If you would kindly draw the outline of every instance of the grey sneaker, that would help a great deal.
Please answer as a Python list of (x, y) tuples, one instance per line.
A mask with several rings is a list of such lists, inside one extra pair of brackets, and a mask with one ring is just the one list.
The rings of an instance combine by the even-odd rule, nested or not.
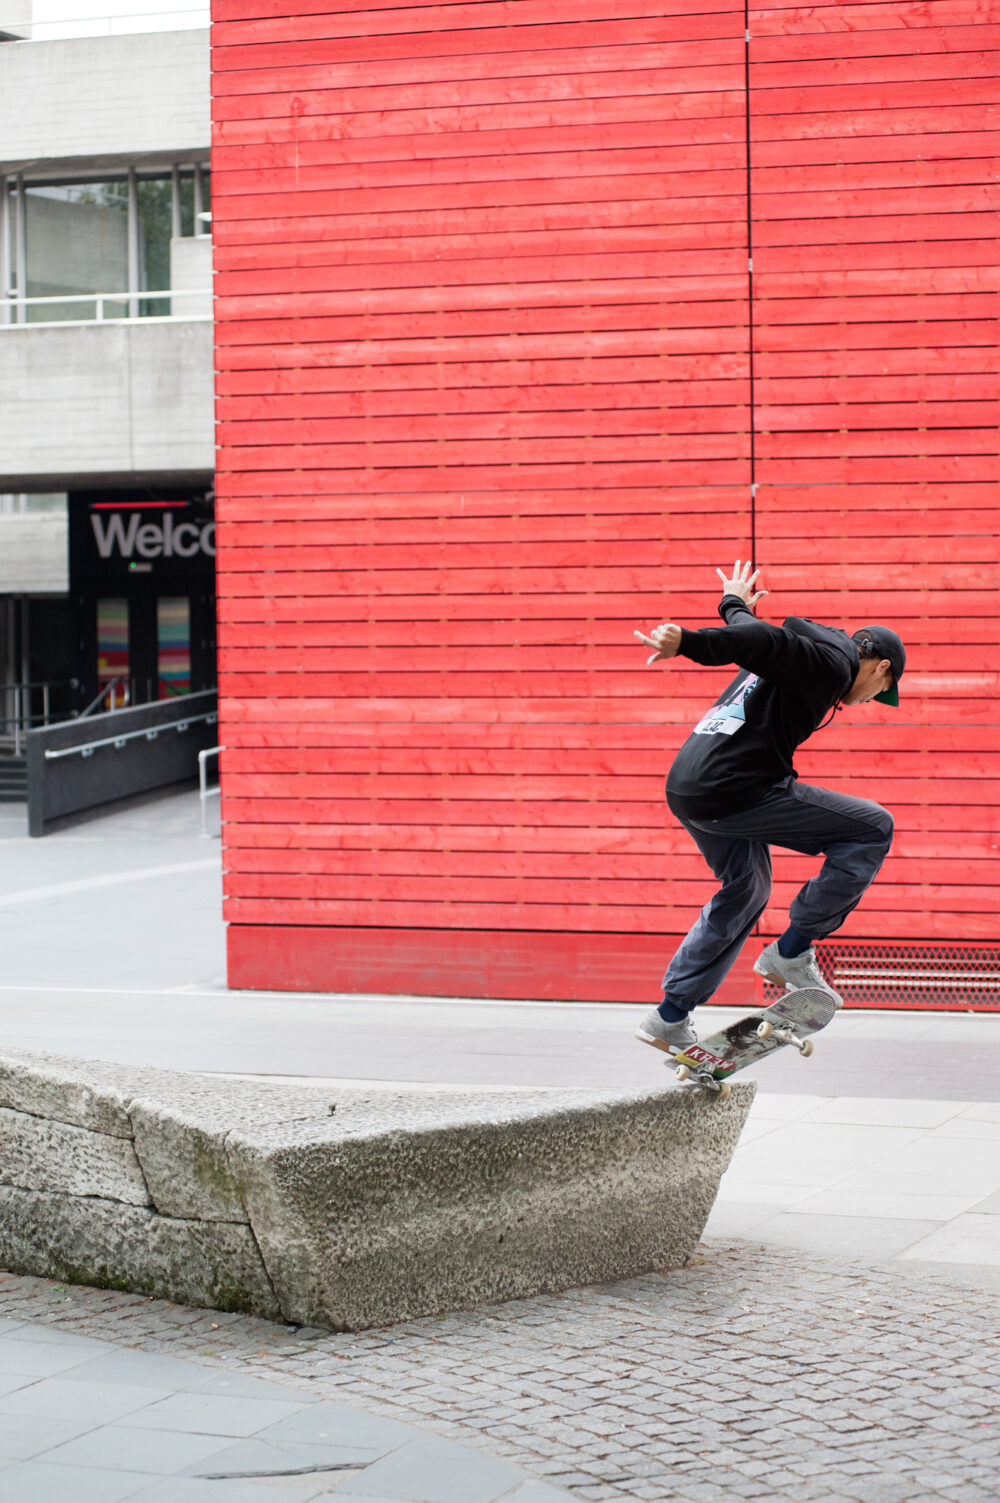
[(811, 947), (803, 953), (793, 958), (782, 957), (776, 941), (767, 945), (753, 967), (754, 971), (775, 985), (790, 991), (805, 988), (818, 988), (832, 996), (838, 1008), (843, 1006), (842, 999), (824, 978), (817, 964), (815, 949)]
[(635, 1037), (641, 1041), (668, 1053), (681, 1052), (688, 1047), (698, 1042), (698, 1037), (688, 1017), (674, 1023), (665, 1022), (657, 1010), (653, 1009), (641, 1021), (635, 1032)]

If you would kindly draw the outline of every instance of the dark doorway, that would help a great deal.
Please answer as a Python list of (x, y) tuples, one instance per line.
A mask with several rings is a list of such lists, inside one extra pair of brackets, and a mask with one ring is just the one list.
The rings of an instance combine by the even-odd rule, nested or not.
[(70, 585), (76, 615), (77, 671), (83, 704), (103, 695), (103, 709), (146, 703), (212, 688), (216, 682), (214, 513), (210, 488), (195, 491), (85, 492), (70, 494)]

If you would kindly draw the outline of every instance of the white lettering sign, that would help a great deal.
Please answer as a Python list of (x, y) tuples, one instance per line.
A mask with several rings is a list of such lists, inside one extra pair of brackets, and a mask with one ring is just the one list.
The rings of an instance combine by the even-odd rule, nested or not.
[(137, 511), (129, 515), (127, 525), (121, 512), (113, 512), (106, 519), (96, 512), (91, 514), (92, 529), (100, 558), (109, 559), (116, 553), (123, 559), (131, 559), (138, 553), (143, 559), (164, 558), (192, 558), (199, 552), (215, 557), (215, 524), (186, 522), (175, 527), (173, 514), (168, 512), (161, 524), (145, 521)]

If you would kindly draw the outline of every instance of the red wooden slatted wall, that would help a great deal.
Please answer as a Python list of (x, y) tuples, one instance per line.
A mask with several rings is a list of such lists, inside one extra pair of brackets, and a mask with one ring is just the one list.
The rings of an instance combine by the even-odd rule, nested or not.
[[(756, 541), (779, 612), (820, 614), (856, 627), (878, 619), (895, 625), (909, 648), (900, 710), (873, 705), (847, 711), (797, 759), (803, 778), (874, 796), (895, 812), (897, 837), (881, 876), (838, 937), (938, 942), (997, 941), (1000, 832), (998, 589), (1000, 582), (997, 301), (1000, 255), (997, 233), (1000, 6), (995, 0), (790, 5), (774, 0), (749, 15), (755, 429)], [(780, 930), (788, 898), (812, 868), (798, 859), (777, 857), (774, 903), (764, 924)]]
[[(711, 0), (550, 0), (380, 8), (367, 0), (256, 0), (215, 0), (213, 209), (217, 302), (220, 675), (230, 977), (232, 985), (652, 1000), (662, 966), (713, 885), (663, 808), (662, 778), (674, 749), (726, 677), (685, 665), (646, 671), (631, 629), (672, 615), (694, 626), (715, 621), (715, 563), (756, 553), (768, 565), (773, 611), (897, 619), (912, 645), (906, 714), (854, 712), (802, 771), (867, 785), (910, 818), (866, 931), (938, 935), (955, 913), (980, 938), (990, 922), (969, 873), (989, 872), (995, 845), (989, 625), (974, 613), (993, 591), (986, 322), (986, 175), (976, 140), (989, 126), (981, 68), (971, 103), (920, 41), (953, 28), (953, 46), (968, 45), (957, 0), (919, 5), (924, 31), (891, 28), (893, 48), (856, 55), (872, 20), (906, 6), (764, 11), (751, 17), (752, 171), (747, 175), (746, 12)], [(756, 495), (752, 494), (748, 211), (755, 219)], [(908, 203), (948, 224), (943, 234), (892, 245), (889, 228)], [(947, 176), (960, 152), (916, 166), (913, 153), (951, 133), (980, 177)], [(873, 137), (881, 149), (858, 163), (875, 180), (855, 195), (839, 160)], [(919, 462), (898, 411), (919, 402), (933, 468)], [(949, 904), (923, 897), (928, 855), (947, 856)], [(973, 446), (950, 433), (954, 403), (965, 402)], [(746, 996), (748, 955), (724, 1000)], [(864, 234), (845, 239), (839, 227), (864, 215)]]

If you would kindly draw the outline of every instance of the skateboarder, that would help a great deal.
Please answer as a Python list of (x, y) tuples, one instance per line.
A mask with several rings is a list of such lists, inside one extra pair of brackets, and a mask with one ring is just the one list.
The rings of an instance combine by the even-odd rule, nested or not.
[(698, 1041), (688, 1015), (716, 992), (764, 909), (771, 890), (771, 844), (825, 859), (823, 866), (791, 902), (789, 928), (756, 959), (754, 971), (783, 988), (822, 987), (840, 1001), (818, 970), (813, 944), (841, 926), (874, 879), (892, 842), (893, 817), (875, 802), (799, 783), (792, 763), (796, 748), (840, 708), (876, 700), (896, 706), (905, 662), (904, 644), (890, 627), (874, 625), (849, 633), (800, 618), (787, 618), (781, 627), (757, 619), (752, 608), (767, 591), (753, 589), (760, 572), (737, 560), (731, 576), (717, 569), (724, 591), (718, 608), (725, 626), (692, 631), (670, 622), (635, 637), (653, 649), (650, 664), (680, 655), (706, 666), (737, 664), (740, 672), (696, 726), (671, 765), (666, 788), (668, 807), (695, 842), (721, 885), (675, 953), (663, 980), (663, 1002), (643, 1019), (635, 1036), (668, 1052)]

